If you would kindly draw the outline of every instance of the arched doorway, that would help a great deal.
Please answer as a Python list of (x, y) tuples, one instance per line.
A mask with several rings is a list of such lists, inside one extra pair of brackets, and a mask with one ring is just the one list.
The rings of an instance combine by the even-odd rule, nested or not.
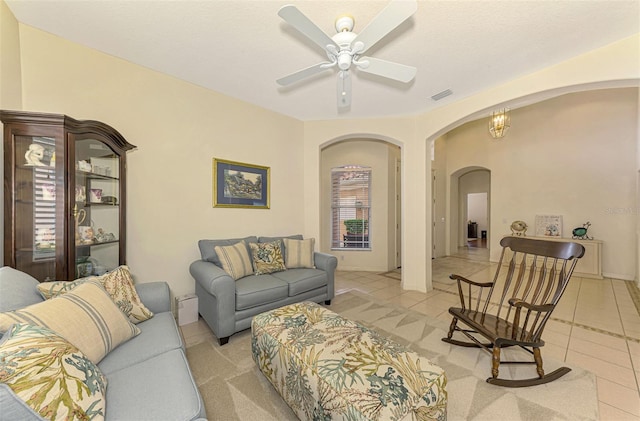
[(454, 172), (450, 178), (450, 205), (449, 209), (450, 231), (450, 245), (449, 254), (469, 253), (468, 248), (487, 249), (483, 251), (477, 250), (476, 254), (489, 256), (488, 252), (490, 235), (491, 193), (491, 172), (487, 168), (479, 167), (466, 167)]

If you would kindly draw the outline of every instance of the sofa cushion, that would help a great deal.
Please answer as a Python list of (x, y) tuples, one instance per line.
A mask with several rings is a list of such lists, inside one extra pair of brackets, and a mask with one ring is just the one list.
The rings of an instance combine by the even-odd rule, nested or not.
[(216, 246), (215, 249), (224, 270), (226, 272), (235, 280), (251, 274), (253, 274), (253, 265), (246, 245), (244, 241), (242, 241), (230, 246)]
[(96, 281), (100, 282), (115, 303), (131, 322), (135, 324), (153, 317), (153, 313), (142, 303), (134, 286), (128, 266), (121, 266), (103, 275), (91, 277), (82, 278), (72, 282), (61, 281), (47, 282), (42, 283), (37, 286), (38, 290), (45, 299), (49, 299), (65, 293), (88, 281)]
[(76, 347), (48, 328), (26, 324), (13, 324), (4, 336), (0, 345), (0, 382), (8, 385), (25, 404), (44, 418), (53, 420), (84, 419), (100, 420), (104, 419), (106, 405), (105, 400), (107, 381), (98, 368)]
[(285, 238), (283, 239), (286, 249), (286, 256), (285, 261), (288, 268), (315, 268), (314, 257), (314, 253), (315, 239), (311, 238), (302, 240), (298, 240)]
[(271, 274), (275, 277), (287, 283), (288, 287), (288, 295), (292, 297), (305, 292), (327, 285), (327, 277), (326, 272), (318, 269), (302, 268), (298, 268), (296, 269), (288, 269), (287, 271)]
[(205, 411), (197, 387), (191, 374), (185, 354), (182, 349), (175, 349), (161, 354), (131, 366), (124, 370), (120, 370), (109, 375), (109, 386), (107, 390), (108, 414), (109, 419), (120, 420), (193, 420), (205, 417)]
[(201, 254), (202, 260), (209, 261), (222, 268), (222, 264), (215, 250), (215, 246), (226, 246), (233, 245), (241, 241), (245, 241), (245, 244), (248, 244), (252, 242), (258, 242), (258, 238), (255, 236), (250, 236), (243, 238), (230, 239), (210, 240), (199, 240), (198, 244)]
[[(303, 240), (303, 236), (301, 234), (298, 234), (294, 235), (285, 236), (273, 237), (268, 237), (264, 236), (258, 238), (258, 242), (263, 243), (271, 242), (276, 241), (282, 241), (286, 238), (291, 239)], [(283, 256), (286, 256), (286, 247), (283, 242), (281, 246), (282, 250)], [(285, 259), (285, 265), (286, 263), (286, 257)]]
[(14, 393), (8, 385), (4, 383), (0, 383), (0, 408), (2, 409), (0, 412), (0, 420), (40, 421), (43, 419), (21, 399)]
[[(15, 269), (8, 266), (5, 266), (0, 269), (0, 312), (4, 312), (17, 309), (44, 301), (38, 293), (36, 288), (38, 281), (30, 275)], [(4, 332), (0, 328), (0, 333)]]
[(105, 375), (109, 375), (114, 372), (138, 363), (167, 351), (174, 349), (182, 349), (184, 345), (173, 316), (171, 312), (156, 313), (152, 319), (140, 323), (136, 326), (140, 329), (141, 333), (112, 351), (98, 364), (99, 368)]
[(251, 254), (255, 275), (267, 274), (282, 271), (287, 269), (285, 265), (284, 259), (281, 246), (282, 242), (280, 241), (272, 241), (274, 242), (262, 243), (250, 243)]
[(87, 282), (72, 291), (58, 297), (20, 309), (0, 314), (0, 330), (5, 330), (14, 323), (27, 323), (47, 327), (56, 332), (78, 348), (93, 362), (97, 364), (103, 357), (120, 344), (140, 333), (139, 329), (128, 321), (127, 317), (118, 309), (102, 286), (96, 282)]
[[(289, 286), (286, 282), (273, 276), (275, 274), (266, 274), (255, 276), (247, 276), (236, 281), (236, 310), (242, 310), (256, 306), (273, 302), (286, 298), (288, 295)], [(277, 272), (279, 273), (287, 273), (286, 272)]]

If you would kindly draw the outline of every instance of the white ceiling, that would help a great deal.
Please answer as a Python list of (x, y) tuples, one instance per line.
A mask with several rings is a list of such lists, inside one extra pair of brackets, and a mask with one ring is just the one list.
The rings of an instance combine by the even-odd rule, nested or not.
[[(335, 33), (334, 22), (339, 15), (350, 14), (356, 19), (354, 33), (362, 28), (386, 5), (388, 1), (234, 0), (4, 0), (20, 22), (123, 59), (301, 120), (374, 117), (413, 114), (433, 109), (640, 32), (640, 0), (538, 0), (534, 1), (454, 0), (419, 0), (417, 13), (368, 51), (366, 55), (417, 67), (418, 72), (414, 81), (407, 85), (354, 71), (352, 109), (339, 113), (336, 104), (336, 74), (334, 68), (290, 87), (280, 88), (274, 80), (327, 59), (323, 51), (282, 20), (276, 13), (284, 4), (293, 4), (331, 37)], [(436, 103), (429, 97), (449, 88), (454, 94)]]

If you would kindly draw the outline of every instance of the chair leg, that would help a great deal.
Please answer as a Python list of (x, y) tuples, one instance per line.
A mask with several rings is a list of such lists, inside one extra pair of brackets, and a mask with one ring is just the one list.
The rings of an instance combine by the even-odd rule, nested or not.
[(447, 339), (451, 339), (455, 330), (457, 323), (458, 319), (455, 317), (453, 317), (447, 336)]
[(544, 378), (544, 374), (543, 363), (540, 348), (536, 347), (534, 348), (533, 349), (533, 354), (536, 365), (536, 367), (537, 373), (540, 378)]
[(228, 343), (230, 338), (228, 335), (227, 337), (219, 338), (219, 345), (222, 346)]
[(492, 368), (491, 372), (492, 374), (492, 378), (497, 379), (499, 373), (500, 357), (500, 348), (499, 346), (495, 346), (493, 347), (492, 356)]

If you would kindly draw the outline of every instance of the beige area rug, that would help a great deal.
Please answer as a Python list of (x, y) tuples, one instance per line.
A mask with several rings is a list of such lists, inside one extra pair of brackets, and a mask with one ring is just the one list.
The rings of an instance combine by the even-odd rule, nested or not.
[[(490, 385), (484, 381), (490, 372), (490, 355), (482, 350), (452, 346), (441, 341), (448, 328), (447, 323), (392, 304), (373, 301), (370, 296), (354, 291), (349, 291), (336, 297), (328, 308), (350, 319), (358, 321), (425, 356), (445, 370), (448, 380), (448, 420), (598, 420), (598, 405), (595, 375), (576, 367), (568, 374), (556, 381), (543, 385), (525, 388), (506, 388)], [(228, 344), (220, 348), (215, 338), (187, 347), (187, 356), (195, 378), (204, 399), (208, 418), (212, 420), (272, 420), (277, 421), (297, 419), (265, 377), (260, 373), (251, 357), (251, 334), (248, 330), (232, 336)], [(518, 378), (535, 376), (535, 365), (502, 366), (501, 376), (508, 377), (517, 374)], [(558, 362), (545, 357), (545, 370), (550, 372), (562, 365)], [(508, 357), (524, 351), (509, 349), (503, 350), (503, 355)]]

